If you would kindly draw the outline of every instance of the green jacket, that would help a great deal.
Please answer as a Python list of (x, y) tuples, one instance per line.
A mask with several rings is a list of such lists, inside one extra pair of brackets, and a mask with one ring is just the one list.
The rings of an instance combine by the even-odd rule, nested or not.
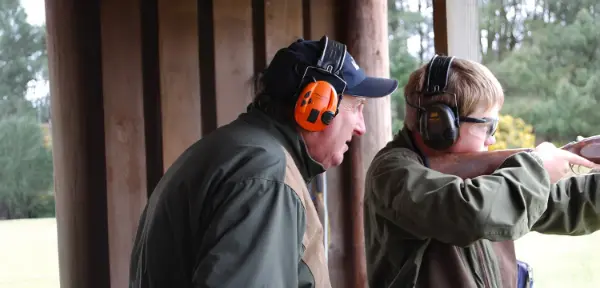
[(250, 107), (248, 111), (231, 123), (218, 129), (189, 147), (166, 172), (149, 199), (141, 217), (131, 256), (130, 275), (130, 287), (232, 287), (330, 287), (323, 243), (323, 230), (306, 185), (316, 175), (323, 172), (323, 167), (309, 157), (305, 145), (294, 128), (277, 123), (261, 112)]
[(395, 287), (490, 287), (507, 288), (516, 287), (517, 277), (517, 266), (513, 241), (531, 231), (548, 234), (579, 235), (589, 234), (600, 228), (600, 174), (591, 174), (567, 178), (552, 185), (540, 159), (534, 153), (522, 152), (509, 157), (493, 174), (464, 180), (458, 177), (437, 172), (426, 167), (424, 158), (413, 144), (406, 127), (375, 156), (367, 172), (365, 187), (364, 216), (366, 254), (369, 286), (378, 288)]

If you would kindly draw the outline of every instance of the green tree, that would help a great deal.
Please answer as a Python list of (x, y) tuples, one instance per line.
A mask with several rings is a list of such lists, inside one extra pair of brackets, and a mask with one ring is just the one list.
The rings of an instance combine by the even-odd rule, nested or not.
[[(388, 0), (388, 20), (390, 63), (390, 71), (391, 77), (399, 80), (399, 88), (391, 96), (393, 132), (395, 133), (402, 127), (403, 123), (405, 104), (403, 89), (407, 82), (411, 72), (413, 71), (430, 56), (432, 49), (433, 43), (432, 39), (429, 35), (432, 30), (432, 18), (423, 12), (431, 5), (428, 1), (418, 0), (416, 12), (409, 9), (409, 1), (393, 0)], [(408, 49), (408, 39), (413, 36), (418, 37), (419, 43), (419, 49), (417, 57), (411, 55)]]
[[(501, 82), (505, 91), (506, 99), (502, 113), (520, 118), (532, 126), (536, 139), (562, 143), (571, 141), (578, 135), (586, 136), (600, 134), (600, 114), (595, 111), (600, 101), (599, 84), (600, 72), (600, 33), (596, 23), (600, 22), (600, 0), (573, 1), (569, 0), (479, 0), (480, 16), (481, 53), (483, 64), (489, 67)], [(390, 63), (391, 75), (400, 81), (400, 88), (392, 96), (392, 110), (394, 131), (402, 125), (405, 105), (402, 88), (406, 84), (409, 74), (430, 57), (433, 52), (431, 1), (388, 0)], [(419, 50), (409, 54), (408, 40), (419, 39)]]
[(599, 19), (586, 7), (579, 11), (574, 19), (567, 16), (573, 14), (563, 11), (564, 17), (573, 21), (572, 23), (548, 23), (532, 32), (531, 43), (524, 44), (520, 49), (514, 51), (500, 62), (495, 63), (490, 66), (504, 86), (507, 96), (506, 112), (522, 118), (533, 125), (536, 133), (546, 140), (560, 142), (573, 141), (577, 135), (591, 135), (600, 134), (600, 114), (596, 112), (600, 104), (600, 97), (598, 93), (600, 86), (600, 49), (600, 35), (596, 24)]
[(45, 47), (45, 28), (31, 25), (27, 21), (25, 11), (18, 0), (0, 0), (0, 118), (12, 115), (22, 115), (27, 114), (36, 116), (32, 103), (25, 99), (29, 86), (35, 79), (48, 79), (47, 58)]
[(36, 210), (47, 209), (44, 205), (54, 205), (53, 201), (50, 201), (53, 181), (52, 156), (50, 148), (45, 145), (43, 132), (40, 124), (30, 117), (24, 116), (8, 116), (0, 121), (0, 200), (7, 208), (8, 218), (28, 218), (36, 216)]
[(45, 26), (33, 26), (27, 22), (27, 16), (19, 0), (0, 0), (0, 211), (0, 217), (19, 218), (27, 217), (50, 216), (54, 215), (54, 198), (52, 192), (53, 171), (51, 150), (46, 145), (40, 121), (47, 122), (49, 117), (49, 97), (39, 99), (34, 103), (25, 99), (28, 91), (36, 80), (48, 80), (47, 57), (45, 47)]

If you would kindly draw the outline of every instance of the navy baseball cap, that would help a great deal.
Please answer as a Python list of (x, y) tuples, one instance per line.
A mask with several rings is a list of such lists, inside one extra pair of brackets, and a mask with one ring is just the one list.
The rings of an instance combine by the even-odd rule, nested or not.
[[(293, 98), (301, 83), (302, 77), (307, 66), (316, 66), (321, 55), (324, 44), (323, 37), (320, 41), (299, 39), (286, 48), (282, 48), (276, 53), (268, 67), (264, 72), (263, 77), (265, 88), (270, 95), (277, 97), (287, 96)], [(347, 95), (374, 98), (387, 96), (395, 91), (398, 87), (398, 80), (392, 79), (367, 76), (349, 53), (347, 53), (340, 71), (338, 75), (346, 82), (344, 94)], [(295, 99), (288, 99), (291, 101)]]

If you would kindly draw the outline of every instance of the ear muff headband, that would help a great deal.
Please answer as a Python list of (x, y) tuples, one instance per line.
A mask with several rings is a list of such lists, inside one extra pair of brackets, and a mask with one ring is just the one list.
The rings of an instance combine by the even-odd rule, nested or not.
[(341, 76), (341, 72), (347, 52), (345, 45), (330, 39), (327, 36), (323, 36), (320, 41), (323, 48), (321, 55), (316, 66), (308, 66), (305, 70), (301, 82), (301, 87), (295, 106), (294, 115), (296, 123), (301, 127), (309, 131), (322, 131), (327, 127), (338, 113), (341, 97), (346, 87), (346, 83)]
[(425, 144), (429, 147), (436, 150), (445, 150), (452, 146), (458, 138), (459, 134), (458, 108), (456, 95), (446, 91), (450, 68), (452, 62), (454, 57), (443, 56), (435, 55), (428, 64), (426, 71), (426, 78), (424, 82), (423, 93), (423, 97), (432, 97), (443, 94), (450, 94), (454, 96), (455, 105), (452, 107), (444, 103), (438, 102), (434, 102), (423, 107), (420, 104), (421, 100), (419, 97), (419, 107), (418, 111), (419, 131)]

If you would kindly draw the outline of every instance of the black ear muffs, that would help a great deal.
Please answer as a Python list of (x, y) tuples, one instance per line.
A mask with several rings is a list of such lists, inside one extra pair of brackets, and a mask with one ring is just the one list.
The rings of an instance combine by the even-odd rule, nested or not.
[(424, 142), (428, 146), (433, 149), (440, 150), (444, 150), (452, 146), (458, 138), (459, 134), (459, 127), (458, 118), (455, 114), (455, 110), (443, 103), (433, 103), (425, 107), (424, 106), (424, 111), (420, 113), (419, 122), (420, 126), (419, 129)]
[(454, 96), (454, 107), (438, 102), (434, 102), (424, 107), (420, 106), (421, 101), (419, 101), (418, 111), (419, 131), (425, 144), (429, 147), (436, 150), (445, 150), (451, 147), (459, 137), (458, 104), (456, 100), (456, 95), (446, 91), (450, 71), (450, 67), (454, 57), (436, 55), (430, 60), (426, 70), (426, 78), (424, 82), (422, 91), (423, 97), (428, 98), (446, 94)]

